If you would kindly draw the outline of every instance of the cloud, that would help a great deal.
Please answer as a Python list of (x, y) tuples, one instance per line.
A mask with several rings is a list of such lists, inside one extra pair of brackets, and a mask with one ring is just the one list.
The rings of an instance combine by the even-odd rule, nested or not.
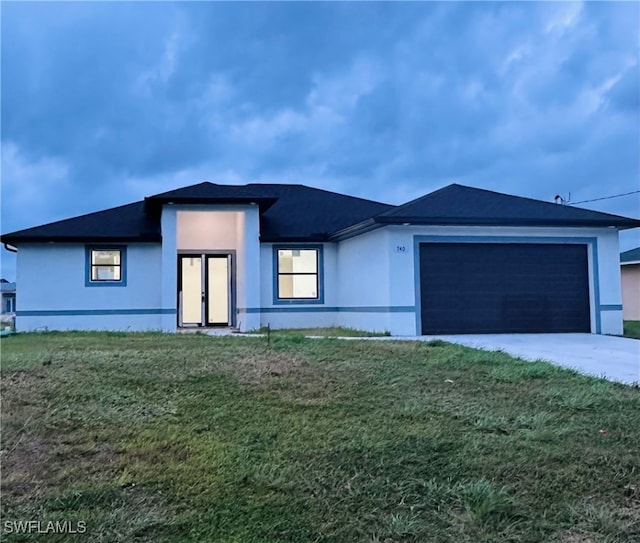
[(582, 2), (568, 2), (566, 3), (560, 3), (555, 6), (554, 12), (550, 18), (545, 29), (546, 33), (552, 34), (554, 33), (563, 34), (570, 30), (578, 21), (583, 10), (583, 6)]
[(28, 157), (13, 142), (3, 142), (1, 146), (2, 166), (2, 227), (4, 232), (7, 226), (13, 229), (23, 228), (33, 226), (33, 217), (45, 218), (55, 215), (55, 209), (51, 208), (51, 194), (63, 194), (69, 187), (70, 183), (68, 177), (69, 168), (65, 162), (57, 158), (49, 157)]
[[(67, 194), (83, 195), (70, 201), (69, 215), (110, 206), (206, 179), (221, 182), (297, 182), (397, 203), (454, 181), (548, 200), (560, 191), (584, 199), (635, 189), (639, 178), (640, 128), (638, 31), (639, 5), (632, 3), (38, 3), (3, 4), (2, 31), (2, 68), (3, 200), (10, 198), (15, 186), (31, 183), (43, 196), (43, 208), (28, 219), (39, 224), (67, 209), (60, 201)], [(64, 173), (65, 190), (30, 172), (32, 168)], [(609, 204), (630, 214), (640, 215), (622, 199)], [(11, 215), (2, 218), (8, 229), (26, 226)]]

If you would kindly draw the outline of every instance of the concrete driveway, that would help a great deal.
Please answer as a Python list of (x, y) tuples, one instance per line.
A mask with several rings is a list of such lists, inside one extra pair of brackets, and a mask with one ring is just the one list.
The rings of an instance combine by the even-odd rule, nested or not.
[(626, 384), (640, 384), (640, 340), (604, 335), (577, 333), (575, 334), (505, 334), (471, 335), (423, 336), (417, 339), (426, 341), (434, 339), (438, 339), (471, 347), (489, 350), (499, 350), (529, 361), (543, 360), (587, 374)]

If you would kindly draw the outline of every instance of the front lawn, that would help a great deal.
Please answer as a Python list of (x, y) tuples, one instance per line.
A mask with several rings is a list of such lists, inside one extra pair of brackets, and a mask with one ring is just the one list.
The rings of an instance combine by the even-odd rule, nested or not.
[(270, 329), (265, 327), (259, 329), (257, 332), (263, 334), (268, 334), (272, 337), (281, 336), (298, 336), (329, 337), (371, 337), (390, 336), (389, 332), (385, 331), (379, 332), (362, 330), (346, 327), (332, 326), (334, 327), (305, 328)]
[[(20, 334), (2, 339), (2, 541), (209, 542), (239, 543), (546, 542), (570, 543), (639, 541), (640, 535), (640, 390), (577, 375), (544, 363), (524, 363), (501, 353), (488, 353), (443, 343), (313, 340), (275, 335), (271, 338), (211, 337), (198, 335), (53, 333), (38, 335)], [(16, 535), (12, 522), (28, 520), (86, 522), (86, 533), (75, 535)]]
[(623, 333), (625, 337), (635, 338), (636, 339), (640, 339), (640, 321), (626, 320), (624, 322), (624, 331)]

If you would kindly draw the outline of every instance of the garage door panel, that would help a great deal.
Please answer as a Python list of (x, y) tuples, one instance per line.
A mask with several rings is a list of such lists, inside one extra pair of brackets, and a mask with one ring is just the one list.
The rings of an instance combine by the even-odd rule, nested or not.
[(420, 272), (422, 332), (426, 334), (455, 333), (564, 332), (588, 332), (590, 328), (587, 245), (527, 244), (424, 243), (420, 245)]

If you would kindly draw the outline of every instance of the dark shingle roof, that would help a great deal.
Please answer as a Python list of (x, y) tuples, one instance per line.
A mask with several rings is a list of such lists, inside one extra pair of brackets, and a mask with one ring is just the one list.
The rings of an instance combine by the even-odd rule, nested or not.
[(640, 247), (622, 252), (620, 255), (620, 261), (622, 264), (627, 263), (631, 263), (640, 262)]
[(523, 225), (535, 225), (620, 226), (635, 227), (640, 226), (640, 221), (615, 215), (580, 208), (521, 197), (456, 184), (452, 184), (400, 206), (394, 208), (376, 217), (376, 222), (385, 223), (394, 223), (413, 222), (423, 224)]
[(0, 285), (0, 291), (3, 292), (7, 293), (11, 293), (16, 291), (16, 284), (15, 282), (11, 282), (3, 281)]
[(321, 240), (333, 233), (393, 207), (386, 204), (299, 185), (263, 184), (252, 184), (240, 186), (220, 185), (208, 182), (198, 184), (148, 197), (143, 201), (7, 234), (1, 236), (2, 242), (11, 243), (35, 241), (157, 241), (161, 240), (160, 227), (160, 210), (162, 205), (169, 202), (178, 203), (245, 203), (254, 202), (259, 205), (261, 212), (261, 241)]
[(209, 182), (203, 182), (197, 184), (161, 193), (145, 198), (145, 209), (157, 212), (166, 202), (181, 203), (248, 203), (253, 202), (259, 204), (261, 212), (265, 210), (277, 200), (276, 191), (268, 189), (275, 185), (259, 185), (255, 184), (243, 185), (221, 185)]
[(270, 185), (279, 191), (278, 200), (262, 215), (261, 230), (261, 240), (268, 241), (315, 239), (327, 239), (331, 234), (392, 208), (390, 205), (335, 193), (300, 185)]
[(147, 197), (146, 201), (158, 200), (159, 201), (166, 200), (181, 201), (187, 199), (195, 199), (199, 200), (214, 199), (224, 199), (240, 201), (246, 201), (257, 198), (264, 198), (273, 197), (273, 192), (270, 188), (277, 185), (258, 184), (236, 185), (222, 185), (206, 181), (200, 183), (168, 191)]
[(55, 222), (2, 235), (0, 240), (4, 243), (9, 243), (41, 241), (161, 241), (160, 221), (145, 214), (143, 202), (137, 202), (129, 204)]
[(292, 185), (280, 184), (249, 184), (240, 186), (220, 185), (208, 182), (198, 184), (160, 194), (144, 199), (148, 209), (157, 209), (163, 203), (171, 201), (175, 203), (213, 202), (224, 203), (243, 203), (254, 202), (259, 205), (261, 213), (261, 241), (323, 240), (334, 232), (340, 230), (392, 208), (390, 205), (296, 184)]
[(394, 206), (301, 185), (265, 184), (252, 184), (237, 186), (205, 182), (148, 197), (143, 201), (3, 235), (0, 241), (13, 244), (20, 242), (39, 241), (155, 241), (161, 240), (160, 223), (160, 209), (166, 203), (257, 203), (260, 209), (261, 241), (299, 241), (339, 239), (387, 224), (404, 224), (551, 226), (591, 226), (640, 227), (640, 220), (453, 184), (400, 206)]

